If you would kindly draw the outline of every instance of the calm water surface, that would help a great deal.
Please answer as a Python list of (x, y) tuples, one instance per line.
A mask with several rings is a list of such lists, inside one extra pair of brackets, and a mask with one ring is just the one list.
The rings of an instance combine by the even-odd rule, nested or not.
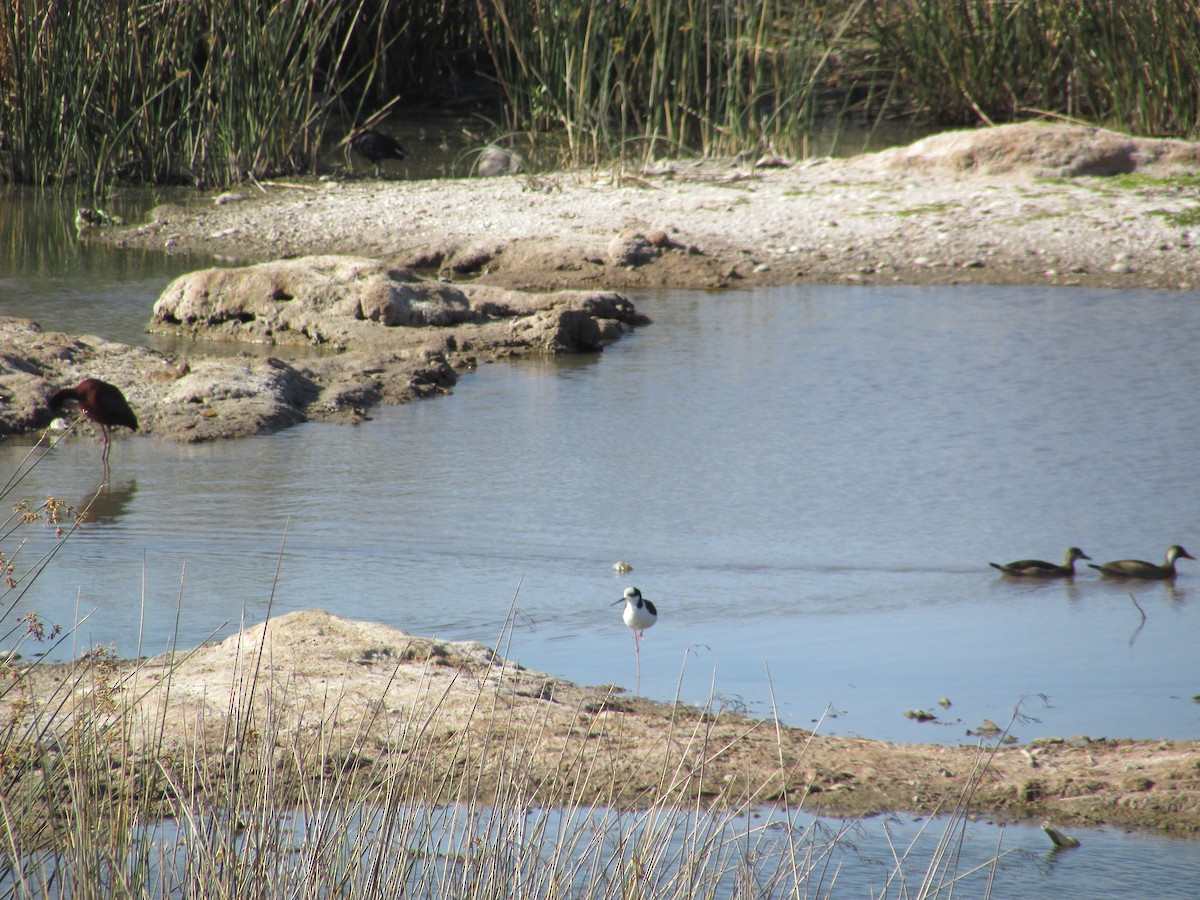
[[(534, 895), (563, 895), (566, 878), (570, 897), (626, 897), (629, 873), (635, 870), (649, 896), (686, 896), (686, 884), (697, 896), (831, 897), (988, 896), (994, 900), (1127, 898), (1192, 899), (1200, 869), (1185, 842), (1098, 829), (1082, 832), (1080, 849), (1056, 853), (1038, 827), (892, 817), (839, 822), (763, 808), (750, 816), (672, 808), (623, 812), (605, 808), (502, 810), (460, 805), (385, 809), (358, 804), (280, 816), (267, 840), (286, 839), (290, 852), (266, 876), (279, 896), (311, 892), (314, 883), (335, 884), (346, 897), (368, 888), (421, 897), (461, 896), (477, 887), (479, 878), (504, 878), (504, 872)], [(216, 846), (222, 826), (210, 821), (166, 819), (135, 829), (151, 896), (187, 896), (194, 892), (197, 846)], [(18, 890), (12, 872), (0, 873), (0, 888), (19, 896), (53, 894), (60, 863), (50, 854), (20, 860), (26, 877)]]
[[(580, 682), (636, 684), (632, 640), (611, 603), (632, 583), (659, 605), (660, 621), (643, 642), (641, 692), (655, 698), (721, 702), (834, 733), (904, 741), (961, 742), (985, 719), (1008, 725), (1023, 740), (1048, 735), (1195, 738), (1200, 730), (1200, 564), (1184, 560), (1176, 583), (1106, 584), (1089, 569), (1072, 583), (1012, 583), (986, 565), (1031, 556), (1058, 560), (1070, 543), (1099, 560), (1132, 556), (1157, 560), (1176, 541), (1200, 555), (1199, 315), (1196, 294), (989, 287), (802, 287), (721, 294), (673, 293), (633, 298), (656, 321), (598, 356), (486, 366), (462, 379), (453, 397), (378, 410), (361, 426), (308, 424), (274, 435), (198, 447), (124, 435), (114, 445), (111, 491), (12, 610), (79, 627), (50, 653), (59, 658), (101, 642), (132, 656), (222, 636), (266, 615), (278, 561), (272, 613), (315, 607), (428, 635), (495, 642), (521, 663)], [(0, 267), (0, 314), (30, 315), (49, 327), (137, 342), (155, 296), (188, 261), (82, 254), (63, 268)], [(86, 437), (67, 440), (42, 460), (16, 493), (85, 502), (100, 484), (99, 445)], [(0, 441), (0, 473), (15, 472), (33, 440)], [(29, 562), (54, 542), (36, 531), (23, 553)], [(902, 714), (917, 707), (936, 712), (938, 723), (917, 725)], [(633, 563), (632, 574), (613, 575), (618, 558)], [(1189, 843), (1179, 865), (1197, 862)]]
[[(129, 654), (196, 642), (264, 616), (281, 546), (274, 612), (315, 607), (447, 638), (497, 641), (515, 596), (508, 653), (527, 665), (585, 683), (635, 684), (632, 640), (610, 604), (630, 582), (659, 604), (661, 618), (644, 643), (641, 686), (648, 696), (704, 702), (711, 691), (760, 713), (774, 703), (788, 722), (805, 725), (825, 714), (823, 731), (901, 740), (959, 741), (986, 718), (1005, 725), (1017, 705), (1039, 721), (1019, 721), (1016, 734), (1194, 738), (1199, 720), (1197, 564), (1184, 561), (1176, 583), (1111, 584), (1083, 574), (1072, 583), (1010, 584), (985, 564), (1030, 555), (1054, 558), (1076, 543), (1096, 558), (1159, 557), (1172, 541), (1200, 548), (1195, 514), (1200, 496), (1194, 385), (1200, 384), (1196, 296), (1016, 288), (814, 288), (636, 298), (656, 322), (598, 356), (489, 366), (463, 379), (453, 398), (379, 410), (361, 427), (308, 424), (268, 437), (186, 447), (152, 437), (120, 439), (115, 447), (111, 490), (97, 506), (99, 520), (74, 537), (17, 605), (61, 624), (91, 613), (67, 652), (101, 641)], [(60, 445), (21, 486), (26, 497), (52, 493), (82, 503), (99, 484), (98, 445), (83, 437)], [(0, 445), (2, 470), (14, 472), (31, 442), (14, 438)], [(916, 725), (902, 714), (918, 706), (936, 712), (942, 724)], [(617, 558), (634, 564), (627, 577), (610, 571)], [(140, 302), (128, 312), (133, 327), (145, 316)]]

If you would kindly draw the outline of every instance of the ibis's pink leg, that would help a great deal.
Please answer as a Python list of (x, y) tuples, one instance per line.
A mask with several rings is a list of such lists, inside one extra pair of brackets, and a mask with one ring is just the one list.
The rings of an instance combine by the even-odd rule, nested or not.
[(109, 466), (110, 438), (106, 425), (101, 424), (101, 429), (103, 440), (102, 463), (106, 482), (109, 477)]

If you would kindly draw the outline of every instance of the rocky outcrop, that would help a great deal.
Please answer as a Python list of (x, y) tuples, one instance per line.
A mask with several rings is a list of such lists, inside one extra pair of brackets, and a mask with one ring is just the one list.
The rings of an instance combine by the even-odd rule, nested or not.
[[(615, 293), (566, 291), (553, 294), (529, 294), (488, 286), (457, 286), (425, 279), (378, 261), (354, 257), (320, 256), (235, 268), (213, 268), (191, 273), (172, 281), (156, 303), (148, 330), (194, 339), (186, 360), (97, 338), (44, 332), (30, 319), (0, 319), (0, 435), (37, 430), (52, 421), (47, 399), (55, 390), (94, 376), (120, 386), (138, 416), (142, 431), (193, 442), (276, 431), (305, 420), (362, 421), (376, 403), (401, 403), (450, 391), (460, 371), (483, 361), (519, 355), (595, 352), (646, 320), (625, 297)], [(209, 340), (254, 344), (255, 353), (208, 355)], [(288, 348), (285, 360), (267, 354), (274, 347)]]
[(1194, 172), (1200, 161), (1200, 144), (1176, 140), (1140, 138), (1090, 126), (1026, 122), (991, 128), (949, 132), (925, 138), (905, 147), (883, 151), (875, 156), (896, 169), (911, 170), (941, 169), (991, 175), (1019, 172), (1042, 177), (1108, 176), (1139, 171), (1162, 175)]
[(280, 261), (239, 268), (211, 268), (183, 275), (171, 283), (156, 302), (148, 330), (204, 339), (274, 344), (345, 344), (369, 333), (368, 328), (356, 328), (356, 323), (415, 328), (452, 325), (480, 318), (462, 292), (450, 286), (422, 281), (404, 270), (390, 269), (376, 260), (330, 255)]
[[(0, 342), (6, 349), (0, 357), (0, 435), (31, 432), (47, 426), (56, 414), (49, 409), (48, 398), (57, 389), (75, 384), (87, 377), (97, 377), (119, 386), (138, 416), (141, 431), (189, 442), (275, 431), (308, 418), (308, 407), (321, 394), (321, 387), (300, 368), (269, 357), (199, 360), (187, 364), (153, 351), (91, 337), (44, 331), (33, 321), (25, 319), (0, 319)], [(93, 427), (85, 418), (77, 428), (83, 433)]]
[(454, 348), (497, 325), (508, 326), (499, 336), (504, 348), (549, 353), (594, 352), (643, 319), (625, 297), (611, 292), (563, 292), (547, 295), (529, 295), (496, 287), (457, 285), (421, 279), (410, 272), (373, 259), (330, 255), (278, 261), (238, 268), (213, 268), (187, 274), (171, 283), (156, 303), (148, 331), (203, 339), (329, 347), (337, 350), (409, 347), (435, 339)]
[(27, 432), (46, 425), (53, 417), (48, 406), (49, 397), (59, 388), (71, 386), (90, 376), (120, 384), (134, 407), (140, 406), (161, 385), (174, 378), (177, 373), (168, 359), (150, 350), (109, 341), (93, 335), (77, 336), (54, 332), (44, 332), (36, 322), (22, 318), (0, 317), (0, 435)]

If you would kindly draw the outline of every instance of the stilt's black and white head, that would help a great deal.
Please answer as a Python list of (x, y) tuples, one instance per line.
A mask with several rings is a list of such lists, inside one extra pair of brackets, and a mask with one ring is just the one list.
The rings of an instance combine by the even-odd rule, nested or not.
[(625, 589), (623, 597), (612, 605), (625, 602), (625, 609), (623, 613), (623, 623), (633, 630), (636, 637), (640, 636), (645, 629), (655, 625), (657, 618), (657, 611), (653, 603), (643, 597), (639, 589), (635, 587), (629, 587)]

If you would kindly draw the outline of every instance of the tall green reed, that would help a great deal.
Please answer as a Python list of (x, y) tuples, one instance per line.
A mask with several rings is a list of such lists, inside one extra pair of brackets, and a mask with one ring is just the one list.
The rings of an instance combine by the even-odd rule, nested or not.
[(1041, 114), (1088, 120), (1146, 135), (1193, 135), (1200, 124), (1200, 0), (1148, 0), (1133, 4), (1120, 0), (871, 0), (872, 41), (879, 46), (884, 67), (900, 73), (914, 104), (938, 121), (957, 123), (1000, 122)]
[(1087, 92), (1096, 98), (1094, 117), (1139, 134), (1200, 135), (1200, 2), (1196, 0), (1146, 0), (1138, 4), (1126, 4), (1113, 0), (1081, 0), (1074, 25), (1078, 30), (1077, 41)]
[(478, 0), (511, 128), (563, 128), (573, 163), (618, 155), (651, 157), (660, 152), (731, 153), (774, 145), (782, 152), (796, 152), (826, 111), (823, 100), (835, 51), (850, 48), (857, 3), (831, 18), (828, 5), (755, 0), (617, 0), (611, 3), (570, 4), (556, 0)]
[(0, 6), (0, 177), (39, 184), (75, 182), (97, 193), (117, 179), (221, 185), (278, 173), (316, 170), (325, 131), (338, 116), (355, 121), (397, 99), (478, 100), (493, 87), (503, 99), (503, 126), (511, 132), (563, 134), (569, 164), (683, 153), (722, 154), (768, 150), (803, 156), (815, 130), (913, 113), (944, 123), (996, 122), (1043, 114), (1096, 121), (1143, 134), (1195, 135), (1200, 117), (1200, 0), (654, 0), (570, 3), (565, 0), (456, 0), (420, 5), (373, 0), (83, 0), (71, 4), (11, 0)]
[(0, 130), (7, 146), (6, 168), (15, 180), (39, 183), (81, 181), (97, 192), (116, 178), (164, 183), (223, 184), (273, 174), (314, 168), (330, 105), (346, 90), (364, 91), (372, 68), (355, 65), (346, 51), (357, 40), (371, 40), (390, 2), (347, 4), (341, 0), (200, 0), (183, 4), (169, 0), (82, 0), (67, 5), (15, 0), (0, 8)]

